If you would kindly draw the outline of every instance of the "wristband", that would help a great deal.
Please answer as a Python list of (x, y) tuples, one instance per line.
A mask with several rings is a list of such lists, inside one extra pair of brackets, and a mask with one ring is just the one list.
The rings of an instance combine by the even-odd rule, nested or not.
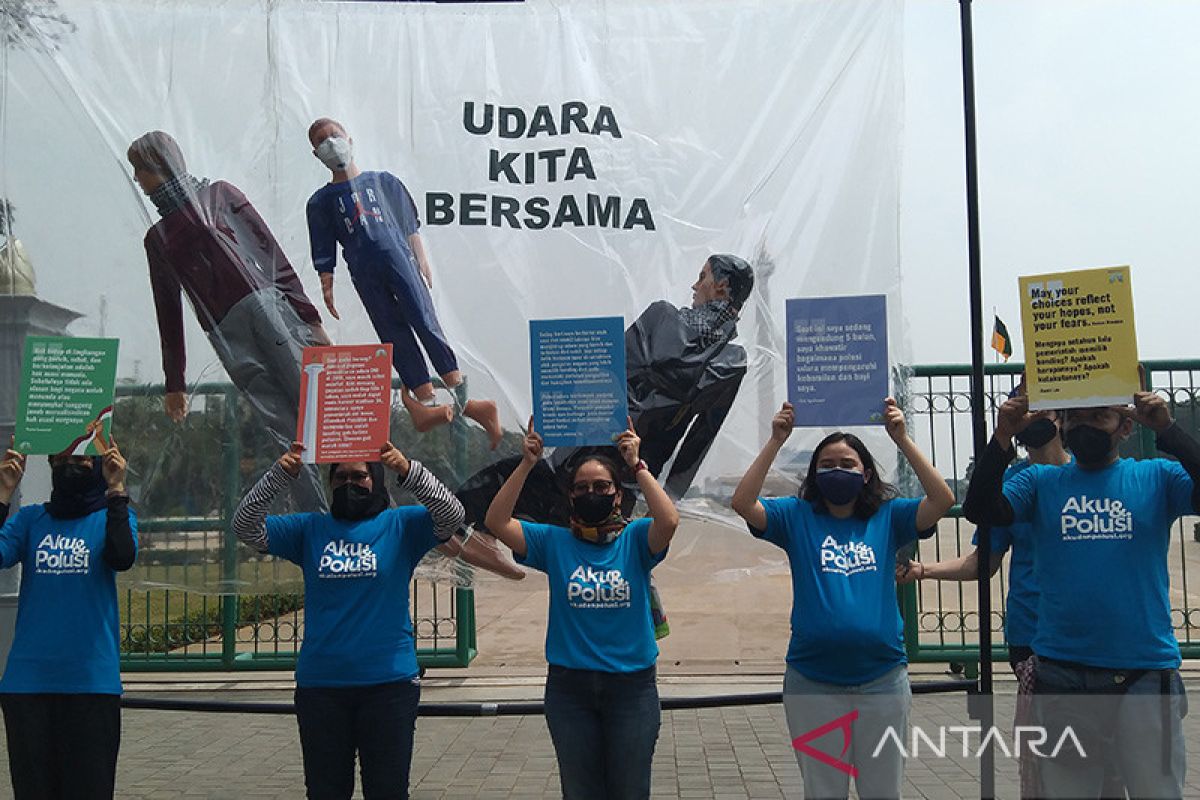
[(633, 475), (636, 476), (640, 472), (644, 470), (648, 471), (648, 467), (644, 460), (639, 459), (639, 460), (632, 468)]

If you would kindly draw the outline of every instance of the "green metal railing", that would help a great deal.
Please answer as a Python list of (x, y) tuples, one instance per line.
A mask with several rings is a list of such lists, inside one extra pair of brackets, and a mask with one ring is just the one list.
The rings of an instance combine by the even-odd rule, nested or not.
[[(231, 521), (243, 491), (242, 460), (247, 453), (243, 446), (241, 417), (246, 412), (235, 386), (214, 382), (193, 387), (191, 395), (219, 407), (201, 413), (219, 415), (221, 434), (219, 501), (213, 516), (139, 517), (140, 561), (158, 572), (165, 587), (202, 585), (202, 592), (178, 588), (122, 588), (120, 634), (123, 671), (293, 670), (303, 637), (303, 614), (298, 569), (286, 574), (281, 591), (268, 595), (238, 594), (239, 588), (255, 588), (264, 569), (273, 569), (277, 584), (281, 565), (272, 561), (242, 563)], [(415, 579), (411, 586), (411, 609), (419, 664), (423, 667), (466, 667), (477, 653), (474, 595), (472, 587)], [(121, 403), (163, 396), (162, 386), (126, 385), (117, 389), (118, 416)], [(457, 419), (449, 431), (455, 456), (465, 455), (467, 430)], [(250, 566), (254, 568), (253, 580), (243, 581)]]
[[(938, 535), (919, 544), (917, 559), (933, 561), (955, 558), (971, 551), (973, 527), (962, 518), (961, 501), (965, 495), (972, 450), (970, 416), (970, 365), (926, 365), (912, 368), (907, 381), (907, 408), (913, 437), (943, 475), (949, 475), (958, 502), (940, 525)], [(928, 581), (899, 588), (906, 651), (911, 662), (951, 663), (973, 674), (979, 661), (979, 615), (975, 609), (977, 590), (974, 583)], [(1184, 658), (1200, 658), (1200, 617), (1192, 618), (1198, 604), (1191, 599), (1187, 554), (1189, 543), (1200, 536), (1200, 527), (1192, 517), (1177, 522), (1169, 553), (1172, 577), (1172, 621)], [(1200, 396), (1200, 359), (1143, 361), (1148, 386), (1166, 397), (1178, 422), (1194, 433), (1200, 428), (1197, 407)], [(985, 366), (985, 410), (994, 428), (996, 412), (1018, 380), (1024, 366), (1016, 363)], [(993, 659), (1007, 659), (1007, 647), (1003, 640), (1006, 567), (993, 579), (991, 625), (993, 633)], [(1143, 430), (1122, 448), (1124, 456), (1143, 458), (1158, 456), (1152, 432)]]

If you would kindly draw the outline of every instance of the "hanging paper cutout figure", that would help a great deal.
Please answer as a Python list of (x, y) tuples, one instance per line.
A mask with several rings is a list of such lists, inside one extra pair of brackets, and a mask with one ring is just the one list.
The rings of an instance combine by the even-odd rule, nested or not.
[[(354, 164), (351, 139), (342, 124), (322, 117), (310, 125), (309, 138), (315, 155), (332, 173), (331, 181), (314, 193), (307, 203), (307, 219), (314, 266), (320, 275), (326, 308), (336, 318), (340, 318), (334, 304), (333, 277), (339, 244), (362, 303), (381, 341), (393, 344), (393, 362), (402, 384), (401, 398), (417, 430), (423, 432), (452, 420), (453, 407), (437, 403), (425, 355), (447, 388), (452, 389), (463, 383), (458, 363), (437, 318), (430, 292), (432, 273), (419, 232), (420, 224), (413, 199), (400, 179), (388, 172), (363, 172)], [(471, 398), (461, 408), (463, 415), (481, 424), (493, 449), (503, 437), (495, 402)]]
[[(754, 272), (745, 260), (733, 255), (715, 254), (707, 258), (693, 287), (692, 307), (677, 307), (665, 300), (652, 303), (625, 332), (625, 348), (629, 412), (641, 441), (641, 454), (652, 474), (658, 478), (669, 462), (664, 488), (674, 501), (683, 498), (731, 408), (747, 368), (745, 349), (733, 343), (739, 312), (753, 289)], [(561, 526), (569, 524), (570, 508), (563, 498), (561, 478), (580, 457), (604, 448), (559, 448), (536, 465), (526, 482), (514, 513), (519, 518)], [(507, 458), (474, 474), (456, 492), (467, 511), (467, 522), (480, 527), (492, 499), (520, 459)], [(621, 495), (629, 513), (636, 499), (636, 485), (630, 482)]]
[[(298, 277), (264, 220), (241, 192), (228, 182), (201, 180), (190, 174), (178, 143), (165, 132), (153, 131), (135, 140), (126, 152), (135, 178), (162, 218), (146, 233), (145, 244), (161, 342), (166, 385), (165, 412), (178, 423), (187, 414), (186, 364), (181, 291), (188, 296), (198, 321), (230, 377), (282, 450), (288, 448), (296, 433), (302, 348), (330, 344), (317, 309), (310, 303)], [(303, 510), (324, 510), (326, 505), (320, 481), (313, 467), (306, 467), (293, 490), (293, 501)]]

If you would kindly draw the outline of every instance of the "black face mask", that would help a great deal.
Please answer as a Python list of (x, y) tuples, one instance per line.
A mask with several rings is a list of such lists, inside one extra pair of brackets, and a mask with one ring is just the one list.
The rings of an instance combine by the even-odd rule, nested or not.
[(572, 497), (571, 502), (574, 515), (583, 523), (590, 526), (599, 525), (609, 519), (613, 512), (616, 494), (598, 494), (594, 492), (589, 492), (585, 494)]
[(106, 507), (106, 497), (107, 483), (104, 479), (99, 459), (94, 457), (92, 465), (79, 464), (68, 461), (51, 466), (52, 493), (47, 507), (52, 516), (63, 519), (78, 518)]
[(353, 521), (358, 521), (372, 517), (386, 509), (387, 505), (386, 494), (375, 493), (370, 489), (351, 483), (346, 483), (333, 490), (330, 512), (333, 517), (340, 520)]
[(1058, 434), (1058, 429), (1053, 420), (1041, 418), (1034, 421), (1022, 431), (1014, 436), (1017, 442), (1028, 449), (1038, 449), (1053, 440)]
[(1111, 434), (1099, 428), (1089, 425), (1078, 425), (1069, 429), (1065, 435), (1067, 447), (1081, 464), (1101, 464), (1106, 462), (1111, 456), (1114, 449), (1113, 438)]

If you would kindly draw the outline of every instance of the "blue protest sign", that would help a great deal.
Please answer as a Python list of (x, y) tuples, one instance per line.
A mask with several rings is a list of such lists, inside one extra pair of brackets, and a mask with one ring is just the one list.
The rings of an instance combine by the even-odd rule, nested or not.
[(627, 407), (623, 320), (620, 316), (591, 318), (530, 321), (531, 372), (535, 427), (548, 446), (612, 445), (614, 437), (627, 428)]
[(788, 397), (794, 408), (796, 427), (841, 427), (882, 423), (883, 399), (889, 395), (886, 298), (883, 294), (825, 298), (786, 300)]

